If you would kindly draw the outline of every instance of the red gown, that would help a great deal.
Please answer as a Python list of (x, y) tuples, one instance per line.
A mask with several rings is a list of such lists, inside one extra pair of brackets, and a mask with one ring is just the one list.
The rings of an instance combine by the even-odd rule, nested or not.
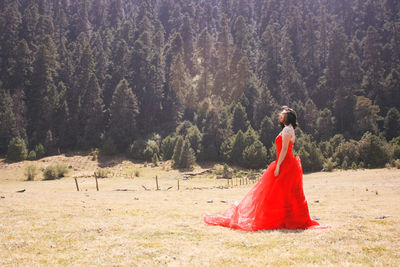
[[(218, 225), (246, 231), (254, 231), (266, 229), (322, 229), (331, 227), (327, 225), (321, 225), (316, 221), (310, 218), (307, 201), (303, 191), (302, 175), (303, 173), (299, 156), (295, 157), (292, 152), (293, 142), (290, 140), (287, 153), (281, 165), (278, 177), (273, 176), (276, 165), (276, 161), (272, 162), (263, 174), (259, 181), (245, 196), (239, 203), (234, 203), (221, 214), (216, 215), (210, 214), (206, 214), (204, 218), (205, 223), (211, 225)], [(277, 157), (278, 159), (282, 146), (282, 137), (280, 134), (275, 140), (277, 147)]]

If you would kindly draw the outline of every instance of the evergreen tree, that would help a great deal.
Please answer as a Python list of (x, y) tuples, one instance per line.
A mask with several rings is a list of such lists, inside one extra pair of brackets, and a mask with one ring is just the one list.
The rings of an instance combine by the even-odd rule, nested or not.
[(212, 66), (211, 62), (212, 48), (213, 50), (211, 37), (206, 28), (200, 35), (197, 45), (198, 60), (200, 63), (199, 70), (200, 68), (200, 77), (198, 81), (197, 88), (197, 94), (200, 101), (211, 95), (213, 85)]
[(390, 108), (384, 120), (384, 125), (385, 133), (387, 140), (390, 140), (396, 137), (400, 136), (400, 112), (395, 108)]
[(281, 75), (280, 82), (280, 89), (281, 93), (278, 99), (281, 103), (289, 103), (294, 100), (307, 98), (307, 96), (302, 79), (296, 68), (295, 61), (292, 49), (293, 43), (285, 31), (284, 31), (281, 42), (282, 47), (280, 55), (281, 59), (281, 64), (280, 71)]
[(226, 17), (221, 19), (221, 31), (218, 36), (216, 44), (216, 53), (218, 62), (217, 65), (217, 70), (215, 76), (214, 93), (219, 96), (227, 104), (229, 103), (231, 91), (232, 77), (229, 75), (231, 74), (229, 69), (231, 57), (231, 55), (233, 48), (233, 44), (232, 37), (229, 30)]
[(333, 108), (334, 114), (336, 118), (337, 130), (342, 133), (348, 132), (348, 133), (352, 131), (352, 125), (354, 121), (353, 113), (351, 109), (355, 104), (356, 100), (355, 93), (360, 90), (360, 86), (362, 79), (362, 71), (359, 57), (355, 53), (353, 47), (348, 47), (344, 60), (342, 61), (342, 65), (340, 75), (342, 81), (342, 85), (336, 88)]
[(82, 136), (84, 144), (90, 147), (97, 147), (100, 143), (100, 133), (102, 133), (104, 129), (104, 114), (103, 116), (104, 107), (103, 102), (101, 98), (101, 90), (98, 82), (96, 76), (92, 73), (89, 80), (88, 87), (83, 98), (81, 113), (82, 115), (81, 120), (81, 124), (83, 128), (83, 136)]
[(380, 110), (379, 106), (373, 105), (370, 99), (363, 96), (358, 96), (356, 104), (354, 108), (355, 125), (355, 132), (361, 135), (368, 131), (375, 133), (379, 132), (378, 131), (378, 126), (377, 121), (383, 119), (378, 115)]
[(176, 140), (175, 145), (173, 152), (172, 159), (172, 166), (175, 168), (179, 168), (180, 166), (180, 159), (182, 154), (184, 142), (184, 140), (182, 136), (178, 136)]
[(28, 155), (28, 151), (24, 140), (22, 138), (18, 137), (14, 137), (10, 142), (8, 147), (7, 158), (8, 159), (12, 161), (21, 161), (26, 159)]
[(363, 55), (364, 59), (363, 61), (363, 65), (365, 72), (363, 79), (362, 86), (365, 90), (367, 97), (373, 100), (378, 96), (378, 92), (380, 92), (381, 87), (381, 83), (383, 79), (383, 64), (381, 58), (382, 46), (380, 42), (380, 36), (377, 30), (373, 26), (369, 26), (367, 32), (367, 34), (362, 41), (363, 49)]
[(219, 156), (219, 149), (223, 141), (223, 136), (219, 129), (220, 123), (220, 118), (218, 114), (215, 110), (212, 110), (207, 113), (203, 129), (203, 134), (201, 152), (200, 158), (204, 161), (208, 160), (213, 161), (218, 160)]
[(18, 8), (18, 2), (12, 1), (7, 7), (1, 15), (2, 19), (0, 28), (1, 32), (0, 37), (0, 41), (1, 45), (0, 50), (0, 58), (2, 59), (0, 63), (0, 78), (8, 89), (10, 87), (7, 83), (10, 79), (10, 75), (9, 70), (16, 68), (15, 64), (16, 50), (18, 43), (18, 31), (21, 24), (21, 15)]
[(342, 80), (340, 75), (343, 57), (343, 52), (345, 51), (346, 41), (346, 37), (343, 31), (343, 28), (336, 26), (333, 30), (330, 36), (329, 41), (329, 45), (326, 70), (325, 68), (322, 82), (320, 94), (316, 102), (318, 106), (327, 105), (325, 104), (331, 105), (334, 98), (335, 91), (340, 90)]
[(261, 168), (265, 167), (267, 158), (267, 150), (259, 140), (256, 140), (254, 143), (249, 146), (247, 146), (243, 152), (243, 165), (246, 167), (255, 169), (257, 168)]
[(264, 87), (259, 98), (256, 100), (255, 107), (254, 122), (255, 120), (255, 129), (259, 129), (259, 127), (261, 127), (262, 120), (267, 116), (271, 118), (273, 114), (278, 107), (278, 106), (275, 100), (272, 96), (269, 89), (265, 87)]
[(249, 123), (247, 119), (247, 115), (243, 106), (239, 103), (235, 106), (233, 114), (232, 129), (234, 133), (237, 133), (239, 130), (246, 131), (249, 125)]
[(328, 140), (334, 131), (334, 125), (335, 121), (331, 111), (326, 108), (321, 111), (320, 111), (317, 119), (316, 120), (316, 129), (317, 135), (320, 140)]
[(16, 132), (16, 121), (15, 116), (13, 110), (13, 101), (11, 97), (9, 92), (4, 90), (0, 88), (0, 153), (2, 154), (7, 152), (7, 149), (10, 142), (11, 138), (15, 136)]
[(246, 147), (244, 134), (243, 133), (241, 130), (239, 130), (236, 135), (233, 143), (230, 157), (233, 164), (237, 164), (238, 165), (242, 164), (243, 160), (243, 158), (242, 154)]
[[(275, 99), (280, 95), (279, 88), (280, 67), (279, 69), (280, 61), (280, 32), (279, 30), (280, 26), (278, 23), (274, 23), (267, 26), (267, 27), (262, 35), (261, 42), (259, 65), (259, 73), (261, 81), (264, 86), (270, 90)], [(259, 118), (260, 122), (265, 115), (264, 115)]]
[(28, 133), (32, 140), (33, 145), (45, 141), (46, 132), (54, 127), (53, 115), (58, 101), (58, 96), (56, 87), (54, 83), (55, 68), (56, 64), (55, 59), (55, 55), (51, 53), (47, 46), (41, 45), (37, 53), (33, 66), (33, 71), (31, 85), (27, 94), (28, 103), (27, 104), (29, 117), (29, 129)]
[(113, 139), (117, 147), (120, 152), (124, 152), (129, 145), (137, 136), (136, 117), (139, 112), (138, 105), (136, 97), (133, 93), (127, 81), (123, 78), (117, 86), (114, 92), (110, 109), (110, 119), (109, 123), (108, 132), (109, 136)]
[(195, 162), (195, 156), (193, 150), (190, 145), (190, 142), (186, 139), (185, 138), (183, 145), (181, 154), (179, 160), (179, 167), (182, 168), (191, 168), (192, 166)]
[(260, 140), (266, 148), (270, 148), (273, 143), (274, 143), (274, 139), (276, 135), (276, 126), (268, 116), (265, 116), (265, 117), (261, 123), (260, 130)]
[(192, 22), (188, 15), (186, 15), (183, 19), (183, 25), (182, 23), (181, 33), (183, 44), (184, 58), (184, 62), (185, 66), (189, 69), (190, 74), (193, 75), (195, 71), (195, 64), (193, 59), (194, 51), (193, 31), (192, 26)]

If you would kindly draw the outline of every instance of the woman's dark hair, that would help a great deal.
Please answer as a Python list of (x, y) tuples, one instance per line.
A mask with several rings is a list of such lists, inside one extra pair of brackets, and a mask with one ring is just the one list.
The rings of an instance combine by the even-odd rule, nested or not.
[(281, 113), (286, 114), (286, 118), (284, 123), (280, 123), (280, 126), (283, 128), (287, 125), (291, 124), (292, 125), (294, 129), (298, 126), (297, 121), (297, 115), (295, 111), (287, 106), (282, 106), (281, 109), (282, 109)]

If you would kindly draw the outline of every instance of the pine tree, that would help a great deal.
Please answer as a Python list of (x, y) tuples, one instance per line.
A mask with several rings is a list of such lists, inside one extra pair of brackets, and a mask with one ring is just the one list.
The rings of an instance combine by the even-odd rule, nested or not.
[(280, 70), (281, 74), (280, 79), (281, 93), (281, 97), (277, 99), (283, 103), (289, 103), (294, 100), (307, 98), (307, 96), (302, 79), (296, 68), (295, 61), (292, 50), (293, 44), (286, 31), (284, 31), (281, 42), (282, 47), (280, 55), (281, 59), (281, 66)]
[(219, 129), (220, 123), (220, 119), (219, 115), (216, 110), (210, 110), (206, 116), (204, 125), (203, 129), (203, 133), (201, 153), (201, 159), (204, 161), (208, 160), (213, 161), (217, 160), (219, 156), (219, 148), (223, 141), (223, 137)]
[(362, 80), (362, 71), (359, 57), (355, 53), (351, 46), (347, 48), (346, 54), (341, 66), (340, 76), (342, 81), (342, 85), (336, 88), (335, 96), (333, 104), (333, 109), (336, 121), (337, 130), (342, 133), (351, 132), (352, 125), (354, 121), (353, 113), (352, 108), (355, 104), (356, 100), (355, 93), (360, 89), (360, 85)]
[(375, 133), (379, 132), (378, 131), (378, 126), (377, 121), (383, 119), (378, 115), (380, 110), (379, 106), (373, 105), (370, 99), (363, 96), (358, 96), (357, 99), (356, 104), (354, 108), (355, 126), (355, 132), (361, 135), (368, 131)]
[[(280, 26), (278, 23), (274, 23), (267, 26), (263, 34), (261, 40), (260, 57), (258, 62), (260, 79), (263, 86), (269, 88), (272, 95), (276, 98), (280, 95), (279, 88), (280, 66), (280, 32), (279, 30)], [(264, 117), (263, 115), (259, 121)]]
[(231, 55), (233, 48), (233, 44), (232, 37), (228, 28), (227, 20), (226, 16), (221, 19), (221, 31), (218, 36), (216, 44), (216, 53), (218, 61), (217, 66), (217, 70), (215, 75), (214, 94), (220, 96), (223, 101), (227, 104), (230, 102), (231, 89), (231, 85), (232, 79), (229, 67), (230, 65)]
[(200, 62), (199, 68), (200, 70), (200, 77), (198, 81), (197, 88), (197, 94), (200, 101), (210, 96), (212, 92), (213, 80), (211, 58), (213, 46), (212, 45), (212, 38), (205, 28), (200, 35), (197, 44), (198, 62)]
[(47, 45), (41, 45), (37, 53), (33, 66), (33, 71), (31, 85), (27, 94), (27, 99), (30, 99), (27, 103), (29, 117), (29, 128), (28, 135), (32, 137), (32, 144), (43, 143), (46, 136), (46, 132), (54, 127), (53, 115), (58, 101), (58, 96), (55, 84), (54, 85), (55, 65), (56, 67), (55, 55), (50, 52)]
[(264, 87), (259, 98), (256, 100), (255, 107), (255, 112), (254, 116), (255, 126), (254, 128), (257, 129), (259, 128), (261, 124), (263, 119), (267, 116), (271, 118), (272, 118), (272, 115), (278, 107), (278, 106), (275, 100), (272, 96), (269, 89), (268, 88)]
[(136, 96), (133, 93), (127, 81), (123, 78), (117, 86), (114, 92), (110, 109), (110, 119), (109, 123), (108, 132), (109, 136), (113, 139), (117, 147), (120, 152), (124, 152), (130, 144), (137, 136), (136, 118), (139, 112), (137, 100)]
[(400, 74), (398, 70), (392, 69), (382, 84), (383, 88), (383, 92), (384, 102), (387, 105), (382, 107), (382, 111), (386, 111), (389, 107), (396, 107), (399, 111), (400, 109), (400, 93), (399, 86), (398, 86), (400, 82)]
[(262, 120), (260, 128), (260, 140), (263, 144), (263, 145), (269, 149), (273, 143), (276, 135), (276, 126), (272, 121), (270, 117), (266, 116), (264, 116), (266, 117)]
[(334, 131), (334, 123), (335, 121), (333, 116), (331, 110), (330, 110), (326, 108), (321, 111), (320, 111), (317, 119), (316, 120), (316, 128), (317, 136), (318, 136), (320, 140), (328, 140), (331, 136)]
[(193, 57), (194, 53), (194, 46), (193, 35), (192, 22), (188, 15), (187, 15), (183, 18), (183, 22), (181, 30), (181, 34), (183, 42), (184, 59), (184, 63), (189, 70), (189, 74), (193, 75), (195, 70), (195, 65)]
[(195, 156), (193, 150), (190, 146), (190, 143), (186, 138), (183, 143), (182, 151), (179, 160), (179, 167), (182, 168), (191, 168), (192, 166), (195, 162)]
[(36, 34), (37, 24), (39, 20), (39, 14), (38, 7), (36, 3), (32, 2), (24, 11), (22, 19), (22, 28), (20, 32), (21, 38), (25, 39), (31, 50), (37, 45), (37, 40), (38, 36)]
[(247, 146), (243, 152), (243, 159), (242, 166), (255, 169), (257, 168), (261, 168), (265, 167), (267, 158), (267, 150), (259, 140), (256, 140), (254, 143), (249, 146)]
[(240, 130), (239, 130), (236, 135), (233, 143), (230, 157), (232, 162), (232, 163), (240, 165), (243, 161), (243, 159), (242, 155), (245, 148), (246, 148), (245, 139), (243, 132)]
[(102, 133), (104, 129), (104, 114), (103, 116), (104, 107), (103, 102), (101, 98), (101, 90), (98, 82), (96, 77), (94, 73), (92, 73), (89, 80), (88, 87), (83, 97), (81, 113), (82, 115), (81, 120), (81, 124), (83, 128), (83, 140), (84, 144), (90, 147), (97, 147), (100, 143), (100, 133)]
[(174, 149), (172, 157), (172, 164), (174, 168), (179, 168), (180, 164), (180, 158), (182, 154), (183, 148), (183, 146), (184, 140), (182, 136), (178, 136), (176, 140)]
[(234, 133), (236, 133), (240, 130), (242, 130), (242, 132), (246, 131), (249, 125), (249, 123), (247, 119), (247, 115), (243, 106), (239, 103), (235, 106), (235, 108), (233, 114), (232, 129)]
[(385, 116), (384, 123), (385, 135), (388, 141), (396, 137), (400, 136), (400, 112), (395, 108), (391, 108), (387, 113), (386, 118)]
[(364, 88), (368, 98), (375, 100), (381, 88), (381, 83), (383, 80), (383, 73), (384, 73), (382, 60), (381, 59), (382, 46), (380, 42), (381, 37), (376, 29), (372, 26), (369, 26), (366, 37), (362, 40), (363, 48), (363, 54), (364, 58), (363, 62), (365, 73), (363, 78), (362, 87)]
[(0, 31), (1, 29), (0, 40), (1, 45), (0, 52), (0, 56), (1, 60), (0, 65), (0, 79), (7, 84), (1, 86), (9, 88), (11, 87), (6, 83), (11, 80), (9, 77), (11, 76), (8, 70), (16, 68), (15, 64), (16, 50), (18, 43), (18, 31), (21, 24), (21, 15), (19, 11), (17, 2), (13, 1), (7, 6), (5, 12), (1, 14), (2, 20)]
[(13, 110), (13, 101), (10, 95), (9, 91), (5, 91), (5, 90), (0, 88), (0, 154), (6, 153), (9, 143), (11, 139), (16, 133), (16, 121), (15, 116)]

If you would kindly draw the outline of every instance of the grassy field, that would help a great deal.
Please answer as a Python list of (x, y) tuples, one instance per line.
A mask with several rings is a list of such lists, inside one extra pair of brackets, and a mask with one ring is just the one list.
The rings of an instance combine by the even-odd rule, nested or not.
[[(203, 224), (204, 212), (220, 213), (231, 203), (242, 198), (253, 184), (228, 187), (225, 179), (215, 179), (215, 174), (202, 174), (183, 180), (184, 173), (171, 169), (167, 161), (157, 168), (120, 159), (112, 159), (101, 162), (91, 160), (87, 155), (46, 157), (40, 161), (9, 164), (0, 161), (0, 266), (29, 265), (71, 265), (96, 266), (125, 265), (154, 266), (162, 265), (177, 266), (280, 266), (284, 265), (319, 266), (400, 266), (400, 170), (386, 169), (351, 171), (337, 171), (330, 173), (316, 173), (304, 175), (304, 188), (311, 215), (318, 218), (320, 223), (332, 225), (330, 230), (275, 230), (252, 232), (244, 232)], [(56, 163), (66, 164), (70, 171), (68, 176), (59, 180), (43, 181), (41, 175), (34, 181), (24, 181), (24, 169), (29, 163), (41, 168)], [(112, 177), (98, 180), (100, 191), (96, 191), (93, 173), (99, 166), (108, 168)], [(76, 191), (74, 177), (78, 180), (80, 191)], [(160, 190), (156, 190), (155, 178), (157, 174)], [(194, 171), (203, 171), (208, 166), (204, 166)], [(180, 190), (177, 189), (177, 179), (180, 179)], [(23, 193), (15, 192), (24, 189)]]

